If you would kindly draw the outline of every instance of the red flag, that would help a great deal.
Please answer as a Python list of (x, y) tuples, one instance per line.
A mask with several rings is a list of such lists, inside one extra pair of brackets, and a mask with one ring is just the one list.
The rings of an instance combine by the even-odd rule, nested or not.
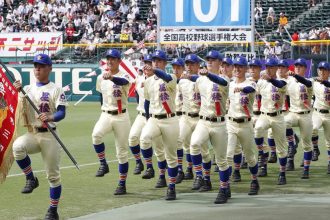
[(18, 102), (18, 93), (6, 76), (0, 67), (0, 183), (4, 182), (7, 175), (14, 159), (12, 151), (12, 145), (15, 137), (16, 125), (16, 110)]

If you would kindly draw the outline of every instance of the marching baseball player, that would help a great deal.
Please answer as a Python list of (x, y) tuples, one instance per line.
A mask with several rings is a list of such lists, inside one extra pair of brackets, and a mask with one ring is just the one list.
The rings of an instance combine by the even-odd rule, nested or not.
[(153, 138), (161, 137), (163, 142), (163, 147), (168, 168), (169, 183), (165, 199), (168, 200), (175, 200), (176, 198), (175, 183), (178, 172), (177, 153), (177, 144), (179, 133), (179, 123), (175, 113), (175, 102), (177, 79), (175, 74), (166, 74), (165, 69), (167, 62), (167, 58), (166, 53), (160, 50), (156, 50), (152, 56), (152, 62), (153, 66), (147, 65), (144, 68), (151, 71), (151, 75), (146, 80), (144, 86), (145, 103), (146, 113), (150, 113), (150, 117), (147, 122), (141, 133), (140, 142), (143, 155), (146, 159), (152, 157), (152, 150), (151, 146)]
[[(60, 146), (53, 135), (49, 131), (44, 122), (48, 122), (52, 129), (55, 131), (57, 122), (61, 121), (65, 116), (67, 103), (64, 91), (49, 80), (49, 75), (52, 70), (52, 62), (49, 56), (45, 54), (40, 54), (35, 56), (33, 60), (34, 66), (34, 73), (36, 80), (36, 84), (25, 86), (24, 90), (42, 114), (37, 115), (31, 106), (27, 104), (24, 96), (20, 97), (20, 101), (23, 105), (23, 110), (22, 115), (25, 125), (28, 129), (28, 132), (16, 139), (13, 145), (13, 151), (15, 159), (18, 165), (22, 170), (26, 177), (26, 184), (21, 193), (30, 193), (39, 186), (38, 178), (34, 176), (31, 166), (30, 154), (41, 152), (46, 168), (46, 172), (50, 188), (50, 206), (44, 219), (59, 219), (57, 208), (61, 194), (62, 189), (61, 182), (59, 164), (60, 166)], [(13, 84), (18, 91), (22, 88), (21, 82), (17, 81)]]
[[(195, 186), (200, 185), (201, 188), (204, 184), (202, 177), (202, 158), (201, 149), (204, 143), (210, 140), (216, 156), (216, 162), (219, 167), (220, 187), (217, 197), (214, 203), (219, 204), (226, 203), (230, 196), (229, 180), (230, 170), (226, 159), (227, 145), (227, 132), (225, 120), (226, 108), (226, 102), (228, 95), (228, 86), (229, 84), (227, 78), (220, 77), (218, 74), (220, 65), (222, 58), (217, 51), (210, 51), (207, 57), (207, 63), (208, 69), (214, 69), (215, 74), (211, 73), (207, 70), (200, 70), (200, 76), (196, 81), (197, 88), (201, 96), (201, 106), (199, 114), (200, 118), (192, 135), (190, 149), (192, 159), (196, 176), (194, 184)], [(207, 182), (205, 184), (211, 184)]]
[[(180, 127), (179, 146), (182, 144), (185, 151), (188, 164), (187, 171), (184, 179), (193, 179), (192, 166), (190, 151), (190, 144), (191, 136), (194, 130), (199, 119), (199, 112), (201, 103), (201, 99), (200, 95), (197, 90), (195, 82), (184, 78), (179, 80), (178, 89), (182, 96), (183, 105), (182, 108), (183, 114), (179, 122)], [(199, 66), (200, 60), (196, 54), (190, 54), (185, 57), (185, 61), (186, 71), (188, 75), (187, 78), (198, 77)], [(204, 174), (204, 178), (209, 180), (210, 176), (210, 172), (211, 162), (208, 148), (208, 144), (207, 142), (203, 144), (202, 151)], [(212, 188), (205, 188), (205, 192)], [(199, 190), (197, 188), (193, 188), (193, 190)]]
[(328, 157), (328, 169), (327, 173), (330, 174), (330, 84), (329, 80), (330, 72), (330, 64), (326, 62), (320, 62), (318, 66), (318, 76), (315, 80), (313, 87), (315, 97), (314, 106), (313, 104), (314, 110), (312, 118), (313, 124), (313, 131), (312, 138), (314, 150), (318, 148), (318, 130), (323, 126), (324, 132), (324, 136), (327, 149)]
[(309, 168), (312, 157), (312, 129), (309, 128), (312, 124), (312, 118), (311, 109), (312, 111), (311, 101), (313, 93), (313, 83), (309, 80), (304, 77), (307, 69), (307, 63), (305, 59), (299, 58), (294, 62), (295, 68), (295, 72), (289, 72), (290, 77), (287, 81), (287, 93), (290, 98), (290, 106), (288, 115), (285, 116), (286, 128), (286, 134), (288, 141), (289, 146), (288, 151), (288, 159), (287, 170), (294, 170), (294, 155), (296, 151), (294, 143), (294, 136), (292, 127), (296, 126), (300, 128), (300, 133), (302, 136), (302, 143), (304, 151), (304, 170), (301, 178), (305, 179), (309, 179)]
[(252, 107), (254, 99), (256, 87), (256, 83), (245, 78), (248, 68), (248, 63), (244, 57), (237, 57), (234, 61), (234, 79), (229, 86), (229, 106), (227, 118), (228, 141), (227, 158), (229, 166), (231, 166), (237, 146), (240, 142), (241, 146), (240, 149), (243, 149), (245, 157), (249, 167), (252, 181), (251, 182), (249, 195), (257, 195), (260, 187), (257, 179), (258, 167), (255, 155), (254, 134), (252, 115), (253, 108)]
[(266, 71), (257, 82), (257, 93), (261, 94), (260, 108), (261, 114), (257, 120), (255, 126), (255, 140), (258, 150), (262, 150), (264, 139), (265, 132), (270, 128), (272, 129), (274, 138), (275, 140), (277, 153), (279, 157), (280, 171), (278, 180), (278, 184), (282, 185), (286, 184), (285, 168), (287, 161), (286, 141), (285, 132), (285, 123), (284, 118), (282, 114), (281, 107), (283, 103), (286, 90), (286, 82), (282, 80), (277, 80), (276, 77), (277, 66), (278, 64), (277, 60), (273, 58), (266, 59)]
[(112, 131), (114, 132), (116, 151), (116, 155), (119, 162), (119, 183), (113, 195), (121, 195), (126, 194), (126, 181), (128, 169), (128, 137), (129, 133), (124, 131), (129, 131), (131, 125), (129, 115), (127, 109), (127, 101), (130, 84), (128, 75), (119, 71), (119, 65), (121, 61), (121, 53), (116, 49), (109, 49), (106, 53), (107, 65), (109, 70), (104, 72), (98, 76), (96, 84), (96, 89), (101, 95), (102, 104), (101, 108), (102, 112), (99, 119), (95, 125), (92, 134), (92, 142), (100, 162), (100, 166), (96, 174), (96, 177), (101, 177), (110, 171), (105, 156), (105, 146), (103, 140), (105, 135)]

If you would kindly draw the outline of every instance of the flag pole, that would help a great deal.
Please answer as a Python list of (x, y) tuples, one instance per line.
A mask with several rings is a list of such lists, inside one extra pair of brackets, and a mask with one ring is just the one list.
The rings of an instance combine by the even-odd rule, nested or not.
[(160, 40), (160, 17), (161, 9), (160, 11), (161, 4), (160, 0), (156, 0), (157, 16), (157, 49), (159, 50), (161, 49)]

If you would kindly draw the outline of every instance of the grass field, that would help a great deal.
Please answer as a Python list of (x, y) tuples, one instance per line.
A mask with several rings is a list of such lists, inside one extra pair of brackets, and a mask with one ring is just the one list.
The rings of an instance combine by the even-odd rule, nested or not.
[[(102, 178), (98, 178), (94, 177), (95, 173), (98, 168), (98, 161), (91, 142), (91, 133), (94, 125), (100, 114), (100, 107), (98, 103), (81, 103), (76, 107), (71, 103), (65, 120), (60, 123), (59, 128), (60, 136), (81, 167), (80, 172), (75, 168), (63, 151), (62, 156), (61, 169), (63, 188), (62, 196), (59, 207), (59, 212), (61, 219), (65, 219), (138, 203), (149, 200), (158, 199), (164, 197), (165, 189), (154, 189), (157, 178), (149, 180), (142, 180), (140, 175), (136, 176), (132, 174), (135, 163), (134, 159), (130, 159), (130, 168), (127, 183), (127, 188), (128, 194), (123, 196), (117, 197), (113, 195), (118, 180), (117, 163), (115, 160), (115, 152), (113, 134), (109, 135), (105, 140), (106, 146), (106, 156), (110, 164), (111, 173)], [(24, 195), (20, 193), (21, 189), (25, 183), (25, 177), (21, 175), (21, 172), (16, 164), (14, 163), (9, 176), (4, 184), (0, 185), (0, 206), (1, 210), (0, 219), (43, 219), (45, 213), (48, 207), (49, 203), (48, 193), (49, 187), (44, 171), (35, 174), (39, 178), (40, 186), (32, 194)], [(300, 146), (296, 159), (296, 171), (288, 172), (287, 177), (288, 184), (284, 186), (276, 186), (277, 181), (278, 165), (270, 164), (267, 178), (260, 178), (261, 189), (260, 194), (315, 193), (330, 193), (330, 175), (326, 175), (327, 169), (327, 156), (323, 138), (323, 132), (320, 130), (320, 141), (321, 153), (320, 160), (311, 164), (311, 172), (309, 180), (300, 180), (301, 169), (299, 165), (302, 155), (302, 150)], [(242, 182), (237, 184), (232, 184), (232, 193), (246, 193), (249, 186), (249, 176), (247, 170), (242, 170)], [(43, 170), (43, 165), (40, 154), (31, 155), (32, 162), (32, 166), (35, 171)], [(193, 181), (187, 181), (177, 185), (178, 200), (180, 198), (180, 193), (192, 192), (190, 189)], [(212, 173), (213, 191), (217, 191), (218, 183), (218, 173)], [(131, 114), (131, 122), (133, 123), (136, 113), (135, 109), (136, 105), (130, 103), (129, 110)]]

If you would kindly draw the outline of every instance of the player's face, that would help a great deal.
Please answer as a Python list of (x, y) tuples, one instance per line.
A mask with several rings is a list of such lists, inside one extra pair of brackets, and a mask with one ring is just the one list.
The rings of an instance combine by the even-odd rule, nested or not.
[(34, 65), (34, 74), (37, 81), (38, 82), (47, 83), (49, 80), (49, 75), (52, 70), (52, 66), (48, 65), (46, 65), (42, 64), (36, 63)]
[(199, 63), (190, 62), (186, 62), (185, 65), (186, 70), (188, 74), (197, 74), (199, 70)]
[(261, 67), (252, 65), (253, 66), (249, 66), (249, 71), (252, 77), (252, 78), (257, 79), (261, 78), (260, 77)]
[(226, 63), (222, 63), (222, 65), (220, 67), (220, 72), (230, 78), (232, 78), (233, 71), (234, 67), (233, 65), (230, 65)]
[(154, 68), (158, 68), (162, 70), (166, 70), (165, 69), (167, 62), (164, 60), (158, 58), (154, 58), (156, 59), (153, 59), (152, 63)]
[(318, 71), (318, 76), (323, 80), (328, 80), (329, 79), (329, 75), (330, 71), (323, 68), (319, 68)]
[(208, 58), (207, 61), (207, 68), (210, 72), (215, 73), (219, 73), (220, 65), (221, 65), (221, 61), (218, 59)]
[(306, 68), (305, 66), (299, 65), (295, 65), (295, 70), (294, 70), (296, 74), (297, 74), (301, 76), (305, 76)]
[(267, 74), (271, 77), (276, 78), (276, 73), (278, 68), (276, 67), (278, 66), (266, 66), (266, 70)]
[(278, 69), (279, 76), (282, 78), (287, 78), (288, 77), (288, 73), (289, 69), (287, 67), (283, 66), (279, 66)]
[(173, 69), (173, 73), (175, 74), (177, 78), (180, 78), (183, 73), (184, 69), (184, 67), (179, 65), (172, 65)]
[(118, 73), (119, 69), (119, 65), (121, 60), (117, 58), (109, 57), (107, 57), (107, 65), (111, 73), (115, 74)]
[(247, 71), (247, 66), (235, 65), (234, 64), (234, 69), (233, 74), (234, 72), (234, 77), (235, 77), (239, 79), (241, 79), (245, 78), (245, 75)]

